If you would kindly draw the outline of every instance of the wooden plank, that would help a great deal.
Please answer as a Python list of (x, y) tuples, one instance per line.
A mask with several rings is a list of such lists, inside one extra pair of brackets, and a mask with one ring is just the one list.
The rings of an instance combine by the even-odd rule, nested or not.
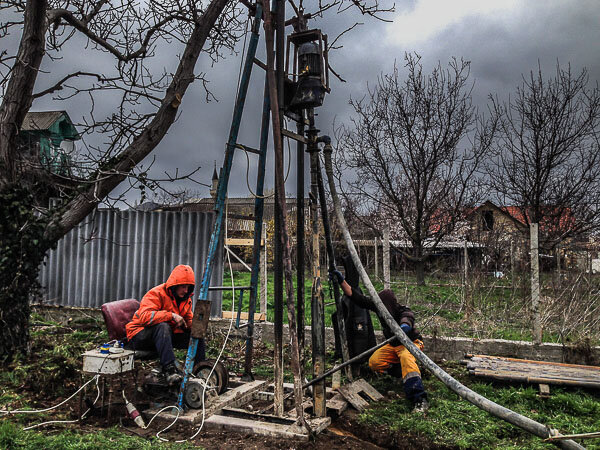
[(338, 393), (331, 398), (327, 400), (326, 406), (328, 411), (332, 411), (336, 413), (339, 417), (348, 407), (348, 403), (341, 394)]
[[(216, 414), (205, 420), (205, 426), (210, 429), (229, 431), (234, 431), (240, 433), (250, 433), (284, 439), (295, 439), (308, 441), (310, 436), (307, 431), (294, 423), (290, 425), (258, 421), (244, 418), (225, 416)], [(307, 421), (314, 433), (319, 433), (328, 427), (331, 423), (331, 418), (327, 417), (323, 418), (309, 419)]]
[[(237, 318), (237, 312), (232, 313), (231, 311), (223, 311), (222, 314), (222, 318), (227, 319), (236, 318)], [(256, 313), (255, 312), (254, 317), (255, 322), (258, 321), (265, 321), (266, 319), (266, 314), (264, 313)], [(241, 312), (240, 316), (241, 320), (248, 320), (249, 316), (249, 312)]]
[(216, 414), (205, 420), (205, 428), (212, 429), (230, 431), (235, 431), (239, 433), (249, 433), (285, 439), (295, 439), (308, 441), (309, 437), (307, 433), (302, 433), (288, 425), (277, 424), (266, 422), (261, 422), (249, 419), (230, 417)]
[[(231, 238), (227, 238), (225, 244), (225, 245), (232, 246), (252, 246), (254, 245), (254, 241), (253, 239)], [(264, 240), (261, 240), (261, 246), (264, 246)]]
[(482, 360), (486, 359), (489, 360), (510, 361), (520, 363), (526, 363), (544, 365), (560, 367), (579, 368), (580, 369), (596, 371), (600, 372), (600, 367), (596, 366), (580, 365), (564, 363), (560, 363), (545, 361), (530, 360), (513, 358), (493, 356), (487, 355), (466, 355), (474, 360)]
[(363, 379), (361, 379), (357, 381), (358, 386), (360, 386), (363, 392), (370, 397), (373, 401), (377, 401), (381, 400), (385, 397), (381, 394), (367, 382)]
[(549, 398), (550, 396), (550, 388), (548, 384), (539, 384), (539, 396), (543, 398)]
[(360, 396), (360, 392), (364, 392), (359, 380), (352, 383), (342, 386), (338, 388), (338, 392), (356, 409), (361, 412), (369, 406), (368, 402)]
[(362, 412), (369, 406), (368, 402), (363, 399), (358, 393), (349, 392), (340, 388), (340, 394), (356, 409), (360, 412)]
[(217, 402), (206, 409), (206, 415), (207, 417), (213, 414), (217, 414), (223, 407), (233, 407), (238, 406), (250, 400), (255, 392), (263, 389), (268, 383), (267, 381), (259, 380), (254, 380), (256, 381), (249, 382), (224, 393), (219, 397)]
[(305, 137), (286, 129), (282, 129), (281, 131), (282, 135), (303, 143), (308, 145), (308, 141)]

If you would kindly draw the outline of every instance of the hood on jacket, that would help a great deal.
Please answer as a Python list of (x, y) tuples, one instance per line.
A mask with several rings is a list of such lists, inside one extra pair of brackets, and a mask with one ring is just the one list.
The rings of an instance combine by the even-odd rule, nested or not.
[(189, 265), (177, 265), (173, 270), (167, 280), (165, 284), (167, 289), (179, 285), (188, 285), (195, 286), (195, 278), (193, 270)]
[(385, 289), (378, 293), (378, 294), (382, 302), (388, 311), (393, 315), (397, 308), (399, 307), (397, 299), (395, 295), (391, 289)]
[[(195, 278), (193, 270), (189, 265), (177, 265), (173, 270), (167, 280), (165, 286), (178, 303), (187, 300), (193, 292), (195, 285)], [(177, 298), (172, 288), (179, 285), (187, 285), (188, 289), (186, 295), (182, 298)]]
[(359, 273), (354, 264), (350, 255), (346, 255), (348, 256), (343, 257), (342, 262), (344, 267), (345, 273), (345, 278), (347, 283), (354, 289), (358, 288), (360, 279)]

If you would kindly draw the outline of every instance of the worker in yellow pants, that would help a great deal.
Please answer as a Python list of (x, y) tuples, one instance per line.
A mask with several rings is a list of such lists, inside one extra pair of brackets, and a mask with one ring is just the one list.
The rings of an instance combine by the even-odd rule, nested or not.
[[(427, 394), (422, 383), (421, 374), (414, 356), (401, 344), (399, 340), (395, 339), (373, 353), (369, 360), (369, 368), (378, 373), (387, 373), (403, 380), (403, 388), (408, 399), (413, 403), (415, 412), (423, 412), (428, 409)], [(410, 308), (399, 304), (393, 292), (388, 289), (379, 292), (379, 297), (386, 308), (408, 337), (422, 350), (423, 346), (421, 335), (414, 326), (415, 320), (414, 314)], [(353, 289), (347, 281), (342, 273), (334, 269), (329, 272), (330, 279), (337, 278), (339, 284), (346, 297), (359, 306), (376, 312), (373, 302), (361, 293), (359, 288)], [(382, 327), (384, 336), (388, 339), (395, 335), (383, 320), (379, 317)]]
[[(369, 368), (375, 372), (383, 373), (395, 364), (400, 364), (402, 379), (404, 380), (408, 378), (421, 375), (415, 357), (402, 345), (394, 346), (388, 344), (375, 351), (369, 360)], [(422, 350), (424, 348), (422, 340), (417, 339), (413, 343)]]

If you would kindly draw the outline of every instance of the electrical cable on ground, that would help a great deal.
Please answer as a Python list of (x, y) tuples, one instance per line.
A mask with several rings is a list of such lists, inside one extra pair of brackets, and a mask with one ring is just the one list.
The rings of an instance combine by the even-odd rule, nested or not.
[(68, 402), (70, 400), (89, 384), (93, 381), (98, 379), (100, 375), (95, 375), (95, 376), (79, 388), (76, 392), (66, 399), (60, 403), (54, 406), (43, 409), (37, 410), (0, 410), (0, 414), (10, 415), (14, 414), (37, 413), (41, 413), (49, 411), (57, 408)]
[[(97, 374), (85, 383), (74, 393), (69, 397), (57, 405), (47, 408), (39, 410), (0, 410), (0, 414), (11, 415), (11, 414), (42, 413), (50, 411), (59, 407), (68, 402), (80, 392), (89, 384), (94, 381), (96, 381), (97, 395), (91, 406), (81, 415), (79, 419), (69, 420), (58, 420), (48, 421), (22, 428), (25, 431), (51, 424), (61, 424), (74, 423), (84, 419), (85, 417), (91, 410), (98, 400), (100, 396), (99, 379), (101, 374)], [(109, 355), (107, 354), (98, 370), (100, 372)]]
[[(205, 407), (205, 399), (206, 389), (210, 388), (207, 383), (214, 372), (216, 366), (221, 358), (229, 339), (231, 332), (233, 328), (235, 307), (235, 286), (232, 267), (229, 253), (227, 253), (227, 257), (232, 285), (232, 301), (231, 318), (228, 331), (215, 363), (205, 380), (199, 380), (203, 387), (202, 394), (202, 420), (200, 426), (192, 436), (184, 439), (173, 441), (176, 443), (182, 443), (193, 439), (202, 431), (205, 421), (206, 408)], [(159, 435), (171, 428), (176, 423), (180, 416), (181, 410), (177, 405), (170, 405), (163, 408), (156, 413), (154, 415), (143, 429), (147, 429), (155, 418), (163, 411), (174, 408), (177, 409), (177, 415), (173, 421), (166, 427), (156, 433), (156, 437), (161, 441), (166, 442), (171, 442), (171, 441)], [(225, 226), (225, 234), (224, 239), (227, 240), (227, 226)], [(227, 209), (226, 211), (226, 218), (227, 216)]]
[[(210, 372), (206, 378), (206, 382), (203, 383), (202, 402), (202, 421), (197, 431), (191, 436), (185, 439), (174, 441), (177, 443), (181, 443), (195, 438), (202, 430), (205, 422), (205, 394), (207, 386), (207, 381), (209, 380), (225, 349), (233, 327), (235, 307), (235, 286), (231, 261), (229, 253), (227, 253), (227, 257), (232, 287), (232, 299), (231, 318), (228, 331), (218, 356)], [(226, 243), (227, 237), (227, 222), (224, 228), (225, 235), (224, 238)], [(225, 215), (227, 218), (227, 205), (226, 207)]]

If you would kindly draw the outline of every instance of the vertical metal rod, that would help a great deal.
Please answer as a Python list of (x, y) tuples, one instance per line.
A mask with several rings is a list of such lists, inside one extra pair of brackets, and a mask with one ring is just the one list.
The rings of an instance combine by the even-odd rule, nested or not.
[[(297, 141), (297, 195), (296, 226), (297, 250), (297, 258), (296, 262), (297, 276), (297, 330), (299, 346), (301, 350), (300, 357), (300, 363), (303, 368), (304, 366), (305, 328), (305, 228), (304, 215), (305, 217), (304, 192), (304, 182), (305, 152), (304, 143)], [(304, 137), (304, 114), (302, 111), (301, 116), (301, 122), (297, 123), (297, 133)]]
[[(305, 419), (302, 404), (302, 369), (299, 363), (299, 350), (296, 329), (296, 323), (293, 280), (289, 236), (287, 228), (287, 211), (286, 206), (283, 153), (282, 126), (279, 105), (279, 96), (277, 92), (277, 81), (275, 75), (273, 55), (274, 42), (273, 29), (271, 25), (271, 17), (267, 6), (265, 10), (265, 30), (267, 53), (267, 75), (269, 84), (275, 155), (275, 183), (277, 187), (277, 194), (275, 200), (279, 205), (278, 209), (280, 229), (276, 231), (276, 237), (280, 242), (282, 253), (283, 270), (285, 277), (285, 282), (290, 341), (290, 354), (291, 366), (294, 379), (294, 398), (295, 408), (299, 423), (311, 433), (312, 432)], [(281, 11), (278, 16), (279, 41), (283, 41), (283, 34), (284, 24)], [(283, 398), (280, 402), (276, 401), (274, 406), (283, 410)], [(279, 0), (279, 6), (283, 7), (285, 0)], [(280, 42), (279, 48), (283, 50), (283, 42)], [(280, 52), (281, 63), (283, 58)], [(264, 5), (269, 5), (265, 1)]]
[[(318, 156), (316, 160), (317, 166), (317, 180), (321, 210), (321, 214), (325, 236), (326, 246), (329, 262), (329, 269), (336, 269), (336, 259), (332, 241), (330, 225), (322, 173)], [(338, 280), (334, 277), (333, 284), (334, 298), (337, 312), (336, 316), (338, 327), (340, 344), (342, 352), (342, 361), (345, 362), (350, 359), (347, 336), (339, 285)], [(346, 376), (351, 382), (353, 378), (351, 367), (348, 364), (345, 369)]]
[[(312, 276), (313, 280), (311, 295), (312, 339), (313, 378), (320, 376), (325, 370), (325, 341), (324, 318), (324, 299), (320, 271), (320, 241), (319, 237), (320, 227), (317, 201), (319, 196), (318, 183), (318, 150), (316, 142), (317, 131), (314, 126), (314, 110), (307, 110), (309, 122), (308, 138), (309, 142), (308, 149), (310, 156), (311, 187), (310, 209), (312, 226), (311, 253)], [(324, 417), (326, 413), (326, 400), (325, 381), (315, 384), (313, 391), (313, 412), (318, 417)]]
[(268, 266), (268, 251), (267, 240), (266, 225), (263, 221), (262, 228), (262, 243), (261, 274), (261, 282), (260, 305), (260, 312), (264, 314), (266, 319), (267, 315), (267, 302), (268, 280), (268, 274), (267, 270)]
[[(229, 178), (233, 161), (233, 157), (236, 144), (246, 97), (258, 42), (262, 9), (261, 5), (257, 5), (252, 31), (234, 110), (230, 131), (225, 153), (224, 162), (219, 179), (215, 204), (216, 216), (210, 241), (204, 272), (198, 297), (199, 302), (207, 300), (213, 268), (219, 245), (225, 207), (225, 202)], [(191, 337), (188, 349), (185, 365), (185, 370), (178, 397), (178, 404), (179, 408), (184, 408), (183, 396), (185, 385), (192, 371), (197, 351), (199, 339)]]
[[(240, 289), (240, 291), (238, 303), (238, 308), (236, 322), (236, 328), (239, 329), (240, 323), (241, 315), (243, 304), (244, 289)], [(232, 302), (236, 301), (234, 300), (236, 299), (232, 298)]]
[[(275, 240), (274, 245), (274, 337), (275, 341), (274, 350), (274, 414), (281, 417), (284, 412), (283, 398), (284, 394), (283, 389), (283, 252), (282, 243), (278, 236), (282, 228), (281, 219), (282, 215), (281, 206), (278, 200), (280, 187), (275, 182), (274, 215)], [(280, 0), (272, 0), (272, 10), (275, 21), (275, 58), (277, 105), (281, 108), (283, 89), (283, 71), (284, 57), (280, 42), (283, 37), (282, 27), (284, 27), (284, 2)], [(279, 136), (280, 142), (274, 143), (275, 151), (283, 145), (280, 130), (274, 130), (274, 137)], [(279, 114), (278, 121), (281, 127), (282, 117), (279, 110), (275, 114)], [(275, 177), (277, 177), (277, 167), (275, 167)]]
[(252, 370), (254, 319), (254, 315), (256, 308), (256, 302), (261, 259), (260, 260), (263, 225), (264, 199), (263, 198), (266, 158), (269, 131), (270, 111), (270, 100), (267, 80), (265, 76), (264, 96), (260, 140), (259, 148), (260, 152), (259, 157), (254, 214), (255, 215), (253, 253), (253, 260), (251, 276), (251, 287), (249, 305), (249, 313), (245, 355), (244, 373), (243, 380), (253, 380)]

